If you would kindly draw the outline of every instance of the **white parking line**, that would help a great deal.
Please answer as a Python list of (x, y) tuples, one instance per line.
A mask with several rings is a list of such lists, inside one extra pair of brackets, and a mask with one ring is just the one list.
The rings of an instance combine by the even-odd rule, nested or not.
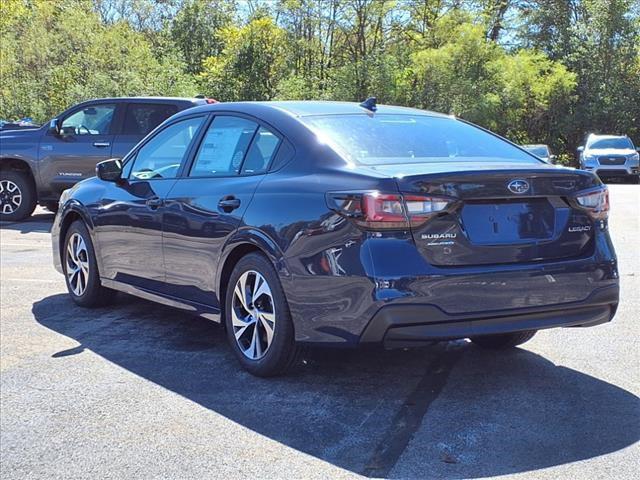
[(18, 278), (2, 278), (3, 283), (4, 282), (16, 282), (37, 283), (63, 283), (63, 281), (59, 280), (40, 279)]

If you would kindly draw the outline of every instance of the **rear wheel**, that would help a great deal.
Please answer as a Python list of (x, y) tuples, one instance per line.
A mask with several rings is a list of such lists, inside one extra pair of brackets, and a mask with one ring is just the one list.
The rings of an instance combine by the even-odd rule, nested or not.
[(488, 335), (475, 337), (471, 337), (470, 340), (477, 345), (483, 348), (492, 349), (505, 349), (514, 347), (522, 344), (528, 341), (536, 334), (536, 330), (530, 330), (528, 331), (516, 332), (512, 333), (495, 335)]
[(66, 234), (63, 252), (63, 265), (68, 292), (76, 304), (85, 307), (93, 307), (104, 306), (112, 301), (116, 292), (101, 285), (95, 254), (89, 233), (83, 222), (76, 221), (71, 224)]
[(299, 348), (295, 343), (293, 325), (287, 303), (277, 274), (270, 261), (260, 254), (252, 253), (242, 258), (234, 268), (227, 287), (225, 307), (225, 320), (228, 339), (236, 356), (244, 368), (254, 375), (266, 377), (283, 373), (295, 362)]
[(11, 170), (2, 170), (0, 173), (0, 220), (7, 221), (17, 221), (22, 220), (30, 216), (34, 211), (36, 204), (36, 192), (32, 181), (27, 174), (21, 171)]

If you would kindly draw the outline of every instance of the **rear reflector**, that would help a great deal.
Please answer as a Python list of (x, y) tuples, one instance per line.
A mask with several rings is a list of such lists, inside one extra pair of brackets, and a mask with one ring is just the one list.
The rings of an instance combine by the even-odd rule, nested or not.
[(444, 211), (454, 202), (450, 199), (427, 196), (393, 194), (377, 192), (365, 192), (361, 193), (327, 193), (327, 201), (331, 209), (353, 220), (362, 227), (370, 229), (407, 229), (412, 226), (421, 225), (436, 214)]
[(606, 219), (610, 208), (609, 203), (609, 194), (608, 189), (605, 187), (598, 190), (576, 196), (576, 200), (579, 206), (585, 209), (594, 219)]

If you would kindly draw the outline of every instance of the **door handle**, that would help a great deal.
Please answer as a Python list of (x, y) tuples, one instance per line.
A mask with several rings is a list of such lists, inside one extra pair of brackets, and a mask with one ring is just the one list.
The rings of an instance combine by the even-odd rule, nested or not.
[(235, 209), (239, 208), (241, 203), (239, 199), (238, 199), (233, 196), (226, 196), (221, 199), (218, 204), (218, 207), (225, 212), (228, 213)]
[(110, 146), (110, 142), (94, 142), (93, 145), (94, 147), (103, 148), (108, 147)]
[(163, 205), (164, 201), (159, 197), (153, 197), (147, 200), (146, 201), (146, 205), (152, 209), (155, 209)]

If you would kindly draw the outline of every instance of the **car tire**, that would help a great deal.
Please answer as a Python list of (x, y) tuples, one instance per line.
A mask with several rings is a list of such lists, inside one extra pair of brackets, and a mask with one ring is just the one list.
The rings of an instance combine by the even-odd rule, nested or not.
[(63, 268), (68, 292), (75, 303), (80, 306), (90, 308), (107, 305), (113, 301), (116, 292), (101, 285), (100, 277), (95, 254), (90, 235), (83, 221), (76, 220), (70, 226), (66, 234), (63, 246), (61, 251)]
[(34, 185), (29, 175), (21, 171), (11, 170), (2, 170), (0, 173), (0, 220), (5, 221), (19, 221), (28, 218), (33, 212), (35, 208), (37, 199)]
[(225, 302), (225, 323), (228, 340), (234, 353), (243, 367), (255, 376), (266, 377), (283, 374), (294, 365), (300, 352), (300, 347), (295, 343), (294, 328), (286, 298), (276, 271), (270, 261), (264, 256), (258, 253), (251, 253), (241, 258), (231, 273), (227, 288)]
[(506, 349), (515, 347), (529, 341), (536, 334), (537, 330), (527, 330), (529, 331), (516, 332), (504, 334), (479, 336), (469, 338), (472, 342), (480, 347), (488, 349)]

